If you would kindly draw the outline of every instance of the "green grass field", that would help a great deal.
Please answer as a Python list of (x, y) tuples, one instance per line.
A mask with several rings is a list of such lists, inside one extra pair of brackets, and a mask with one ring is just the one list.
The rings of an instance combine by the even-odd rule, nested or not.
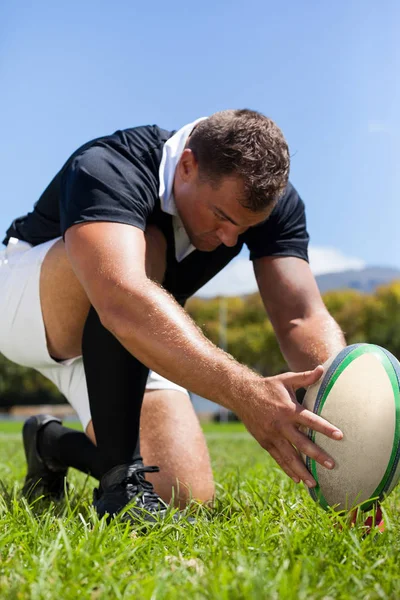
[(169, 521), (154, 527), (145, 535), (136, 533), (130, 526), (116, 520), (110, 526), (98, 521), (90, 506), (93, 481), (72, 470), (69, 479), (72, 483), (68, 504), (46, 508), (28, 507), (18, 494), (25, 473), (19, 423), (0, 423), (1, 464), (0, 473), (3, 488), (0, 501), (0, 598), (25, 599), (116, 599), (120, 598), (151, 599), (201, 598), (224, 599), (248, 598), (273, 599), (357, 599), (400, 598), (399, 558), (400, 546), (399, 492), (395, 492), (385, 503), (386, 533), (364, 536), (362, 527), (335, 527), (333, 517), (316, 506), (305, 491), (283, 475), (264, 451), (260, 449), (240, 425), (212, 425), (205, 428), (219, 492), (214, 510), (200, 509), (195, 526), (177, 525)]

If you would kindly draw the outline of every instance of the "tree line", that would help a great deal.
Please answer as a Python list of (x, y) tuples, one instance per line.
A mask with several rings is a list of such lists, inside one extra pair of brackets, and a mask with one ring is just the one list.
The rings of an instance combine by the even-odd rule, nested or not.
[[(259, 293), (241, 297), (203, 299), (195, 297), (189, 300), (186, 307), (189, 313), (208, 338), (216, 344), (223, 347), (240, 362), (249, 366), (265, 376), (271, 376), (287, 370), (287, 366), (281, 353), (271, 324), (267, 316)], [(400, 359), (400, 280), (387, 285), (379, 287), (374, 294), (366, 294), (353, 290), (339, 290), (325, 293), (323, 297), (328, 310), (340, 325), (346, 336), (347, 343), (367, 342), (377, 344), (385, 348)], [(5, 408), (20, 404), (52, 404), (61, 403), (65, 401), (54, 385), (34, 370), (18, 366), (0, 354), (0, 407)]]
[[(352, 289), (336, 290), (324, 294), (323, 299), (329, 311), (344, 331), (348, 345), (363, 342), (373, 343), (384, 347), (400, 359), (400, 281), (396, 281), (378, 288), (374, 294), (366, 294)], [(267, 317), (260, 295), (256, 293), (245, 297), (224, 298), (227, 326), (226, 331), (226, 350), (238, 360), (255, 369), (265, 376), (271, 376), (287, 370), (287, 366), (281, 353), (271, 323)], [(192, 298), (187, 305), (188, 311), (210, 339), (217, 345), (221, 337), (220, 329), (221, 299), (206, 300), (198, 298)]]

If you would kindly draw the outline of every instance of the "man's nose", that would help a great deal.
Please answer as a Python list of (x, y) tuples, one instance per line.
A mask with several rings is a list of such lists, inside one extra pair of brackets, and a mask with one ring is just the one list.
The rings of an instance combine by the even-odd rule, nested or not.
[(231, 247), (235, 246), (237, 242), (239, 231), (237, 227), (233, 225), (229, 224), (230, 225), (225, 225), (220, 227), (216, 232), (219, 240), (226, 246)]

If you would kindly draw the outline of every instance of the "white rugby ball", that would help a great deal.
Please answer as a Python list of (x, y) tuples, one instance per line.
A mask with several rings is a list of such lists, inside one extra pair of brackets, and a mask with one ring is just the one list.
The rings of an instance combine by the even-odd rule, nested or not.
[(376, 345), (363, 343), (349, 346), (324, 364), (324, 374), (318, 382), (307, 389), (303, 404), (307, 409), (319, 415), (340, 429), (344, 435), (342, 440), (336, 441), (312, 430), (307, 430), (308, 437), (335, 459), (335, 468), (330, 471), (309, 457), (302, 457), (317, 483), (317, 488), (308, 489), (313, 499), (325, 508), (332, 507), (337, 511), (349, 510), (359, 505), (362, 510), (368, 510), (376, 500), (382, 501), (394, 488), (400, 479), (400, 363), (390, 352)]

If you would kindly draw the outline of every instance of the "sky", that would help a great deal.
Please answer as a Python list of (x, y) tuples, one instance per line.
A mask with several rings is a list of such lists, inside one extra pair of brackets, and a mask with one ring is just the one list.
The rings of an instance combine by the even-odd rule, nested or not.
[[(306, 203), (308, 228), (311, 236), (310, 263), (315, 274), (370, 265), (400, 267), (399, 137), (400, 131), (400, 55), (398, 37), (400, 26), (400, 4), (398, 0), (364, 1), (259, 0), (189, 3), (181, 1), (139, 3), (135, 0), (51, 2), (47, 0), (0, 2), (0, 178), (0, 231), (4, 231), (15, 217), (27, 212), (71, 153), (82, 143), (120, 128), (152, 123), (174, 130), (198, 118), (226, 108), (252, 108), (267, 114), (283, 129), (291, 151), (291, 180)], [(204, 291), (204, 295), (253, 292), (255, 280), (245, 251)]]

